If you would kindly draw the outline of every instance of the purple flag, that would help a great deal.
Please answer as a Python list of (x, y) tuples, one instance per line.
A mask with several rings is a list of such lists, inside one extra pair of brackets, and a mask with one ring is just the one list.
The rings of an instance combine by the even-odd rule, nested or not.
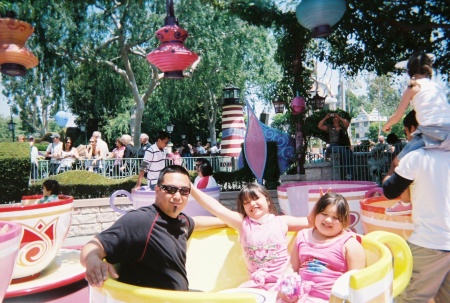
[(247, 101), (247, 115), (248, 119), (247, 124), (246, 134), (244, 142), (244, 146), (245, 156), (248, 164), (251, 170), (254, 174), (259, 184), (262, 184), (264, 171), (265, 169), (267, 154), (267, 148), (266, 139), (262, 128), (260, 124), (258, 119), (251, 108)]

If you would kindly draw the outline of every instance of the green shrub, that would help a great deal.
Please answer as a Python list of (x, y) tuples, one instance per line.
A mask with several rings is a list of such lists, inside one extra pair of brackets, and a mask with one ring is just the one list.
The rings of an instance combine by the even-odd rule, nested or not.
[(20, 201), (22, 196), (27, 194), (27, 190), (29, 181), (30, 169), (30, 148), (28, 142), (7, 142), (3, 143), (0, 143), (0, 171), (2, 172), (0, 178), (0, 204)]
[[(82, 170), (72, 170), (41, 180), (32, 185), (29, 190), (30, 194), (42, 194), (42, 184), (45, 180), (50, 179), (58, 181), (60, 185), (62, 194), (72, 196), (76, 199), (101, 198), (111, 196), (112, 193), (118, 190), (126, 190), (130, 192), (136, 184), (138, 175), (133, 176), (123, 179), (109, 179), (99, 174)], [(145, 181), (143, 181), (143, 185), (145, 185)]]

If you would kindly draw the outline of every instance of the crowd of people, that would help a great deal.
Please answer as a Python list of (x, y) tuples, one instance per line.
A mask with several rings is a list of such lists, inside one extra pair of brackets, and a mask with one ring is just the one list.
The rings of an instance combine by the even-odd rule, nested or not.
[[(204, 147), (202, 142), (197, 142), (196, 146), (193, 146), (184, 140), (180, 146), (174, 146), (171, 152), (167, 153), (166, 147), (170, 139), (169, 133), (161, 130), (157, 135), (157, 142), (151, 145), (148, 134), (142, 133), (140, 136), (140, 146), (135, 147), (131, 136), (126, 134), (115, 139), (115, 146), (111, 152), (107, 144), (102, 138), (102, 134), (98, 131), (94, 131), (88, 142), (84, 149), (78, 149), (74, 147), (72, 138), (66, 137), (62, 142), (60, 135), (56, 133), (51, 135), (52, 142), (48, 145), (45, 155), (45, 159), (50, 161), (49, 170), (49, 175), (53, 175), (73, 169), (76, 161), (80, 159), (84, 159), (83, 169), (84, 168), (92, 172), (101, 173), (106, 170), (112, 175), (129, 175), (131, 171), (131, 162), (127, 160), (135, 158), (141, 159), (140, 164), (149, 167), (149, 163), (153, 163), (160, 162), (161, 167), (151, 168), (149, 175), (153, 175), (151, 183), (154, 183), (157, 178), (157, 174), (161, 170), (166, 159), (171, 159), (173, 164), (183, 165), (183, 157), (216, 156), (220, 154), (220, 145), (215, 143), (211, 147), (208, 142)], [(34, 139), (31, 135), (28, 139), (31, 147), (31, 161), (32, 165), (31, 174), (32, 179), (36, 179), (38, 175), (38, 162), (39, 156), (37, 148), (34, 145)], [(107, 165), (105, 159), (114, 159), (113, 165)], [(139, 178), (145, 177), (149, 174), (148, 170), (144, 169), (143, 175)], [(150, 152), (147, 160), (145, 157), (147, 151)], [(156, 173), (152, 173), (151, 170), (155, 170)]]

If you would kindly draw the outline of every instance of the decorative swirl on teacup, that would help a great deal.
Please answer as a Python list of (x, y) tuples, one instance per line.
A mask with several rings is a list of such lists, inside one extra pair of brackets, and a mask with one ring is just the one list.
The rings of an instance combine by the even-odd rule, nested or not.
[(18, 255), (17, 264), (24, 266), (29, 266), (34, 265), (46, 259), (46, 258), (51, 252), (51, 243), (48, 243), (48, 241), (35, 241), (27, 244), (23, 246), (20, 250)]

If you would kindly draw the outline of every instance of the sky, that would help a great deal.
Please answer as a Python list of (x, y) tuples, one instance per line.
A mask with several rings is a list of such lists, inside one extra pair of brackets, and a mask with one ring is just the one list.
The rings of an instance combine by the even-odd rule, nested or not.
[[(4, 88), (0, 80), (0, 115), (4, 117), (10, 118), (10, 108), (8, 104), (7, 103), (8, 100), (7, 99), (2, 93), (2, 92)], [(73, 127), (77, 125), (74, 122), (75, 118), (76, 118), (73, 114), (69, 113), (69, 120), (66, 126), (67, 127)], [(1, 75), (0, 78), (1, 80)]]

